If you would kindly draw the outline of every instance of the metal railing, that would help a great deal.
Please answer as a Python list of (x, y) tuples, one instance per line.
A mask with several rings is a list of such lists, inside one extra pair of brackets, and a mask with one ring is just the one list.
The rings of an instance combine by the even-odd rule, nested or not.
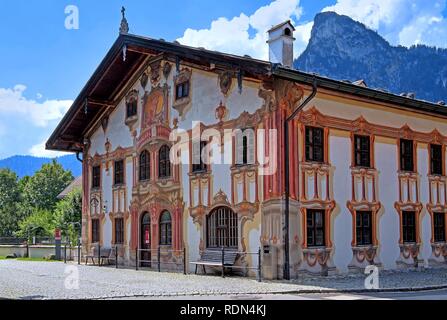
[[(138, 247), (136, 248), (135, 261), (135, 268), (137, 271), (141, 267), (148, 267), (152, 268), (153, 264), (157, 266), (157, 271), (161, 272), (162, 266), (169, 265), (182, 266), (183, 274), (187, 275), (186, 252), (186, 247), (182, 250), (176, 250), (168, 249), (160, 246), (156, 249), (142, 249)], [(161, 261), (162, 254), (169, 254), (176, 255), (182, 258), (180, 262), (172, 261)], [(150, 258), (149, 260), (145, 258), (140, 258), (140, 254), (142, 257), (145, 252)], [(147, 264), (146, 266), (143, 264)]]
[[(226, 266), (224, 265), (222, 269), (222, 275), (224, 278), (224, 268), (236, 269), (247, 270), (256, 270), (256, 277), (258, 282), (262, 282), (262, 252), (260, 247), (257, 252), (236, 252), (240, 257), (247, 256), (257, 256), (257, 266), (253, 267), (243, 266)], [(224, 262), (225, 248), (222, 248), (222, 264), (224, 264)]]
[[(82, 247), (80, 243), (79, 242), (77, 246), (71, 246), (70, 244), (66, 243), (65, 243), (63, 248), (64, 252), (64, 263), (67, 263), (67, 261), (75, 261), (76, 258), (78, 264), (81, 264), (82, 254)], [(67, 254), (67, 248), (70, 252), (70, 254)], [(76, 256), (72, 254), (75, 252), (77, 253)]]

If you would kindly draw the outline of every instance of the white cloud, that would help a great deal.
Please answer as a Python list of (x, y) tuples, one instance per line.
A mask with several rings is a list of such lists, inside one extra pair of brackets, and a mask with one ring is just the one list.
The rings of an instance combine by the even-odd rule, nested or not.
[[(296, 25), (294, 51), (295, 58), (305, 49), (310, 38), (313, 22), (301, 22), (302, 10), (299, 0), (276, 0), (260, 8), (252, 16), (242, 12), (239, 16), (230, 18), (222, 17), (211, 22), (210, 28), (201, 30), (187, 29), (178, 41), (188, 45), (241, 55), (247, 54), (255, 58), (268, 60), (267, 31), (271, 26), (289, 19)], [(447, 22), (442, 13), (446, 7), (446, 0), (437, 0), (433, 1), (421, 0), (337, 0), (335, 5), (324, 8), (322, 11), (332, 11), (349, 16), (355, 20), (363, 23), (387, 39), (391, 44), (409, 46), (416, 44), (424, 44), (441, 47), (447, 47)], [(254, 30), (255, 34), (250, 36), (250, 29)]]
[(442, 13), (446, 7), (446, 0), (437, 0), (433, 1), (419, 0), (365, 0), (361, 1), (353, 0), (338, 0), (336, 4), (326, 8), (322, 11), (333, 11), (350, 17), (360, 22), (377, 31), (391, 43), (394, 45), (401, 44), (399, 45), (410, 46), (416, 44), (423, 44), (441, 47), (447, 47), (447, 22)]
[[(276, 0), (267, 5), (259, 8), (256, 12), (249, 16), (244, 13), (230, 19), (222, 17), (212, 22), (209, 29), (194, 30), (188, 28), (184, 33), (183, 37), (177, 39), (180, 43), (196, 47), (204, 47), (208, 49), (241, 55), (247, 54), (258, 59), (268, 60), (267, 31), (273, 26), (286, 20), (291, 19), (295, 24), (300, 18), (302, 14), (302, 9), (299, 4), (300, 0)], [(307, 40), (305, 36), (298, 36), (295, 45), (295, 56), (304, 49), (310, 35), (310, 29), (307, 27), (301, 28), (308, 33)], [(249, 32), (250, 28), (255, 31), (254, 35)]]
[(12, 89), (10, 88), (0, 88), (0, 114), (17, 114), (24, 121), (29, 122), (33, 125), (40, 127), (46, 127), (55, 120), (59, 120), (68, 109), (73, 102), (69, 100), (47, 100), (41, 103), (33, 100), (29, 100), (22, 95), (26, 91), (26, 86), (19, 84)]
[(24, 97), (26, 86), (18, 84), (12, 88), (0, 88), (0, 133), (1, 137), (0, 150), (0, 158), (18, 154), (31, 154), (37, 156), (57, 156), (61, 154), (59, 153), (45, 151), (45, 142), (62, 117), (71, 105), (73, 101), (67, 100), (47, 100), (40, 102)]
[(46, 150), (45, 147), (46, 140), (45, 140), (40, 143), (33, 146), (29, 149), (29, 154), (36, 157), (42, 157), (53, 158), (65, 155), (67, 155), (67, 153), (66, 152), (62, 152)]

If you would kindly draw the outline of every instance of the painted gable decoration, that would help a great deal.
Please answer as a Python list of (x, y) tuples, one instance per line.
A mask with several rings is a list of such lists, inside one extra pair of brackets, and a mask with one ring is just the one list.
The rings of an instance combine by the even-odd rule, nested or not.
[(158, 86), (152, 89), (150, 93), (146, 92), (143, 98), (143, 108), (142, 129), (149, 127), (153, 124), (169, 124), (168, 113), (168, 88), (166, 84), (162, 87)]

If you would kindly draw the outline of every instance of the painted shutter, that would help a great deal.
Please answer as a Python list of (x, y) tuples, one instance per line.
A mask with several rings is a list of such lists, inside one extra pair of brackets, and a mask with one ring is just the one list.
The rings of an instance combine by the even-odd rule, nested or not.
[(246, 131), (247, 135), (247, 142), (248, 140), (247, 148), (247, 156), (248, 164), (255, 164), (255, 139), (254, 132), (251, 128)]
[(236, 129), (236, 149), (235, 147), (236, 153), (235, 160), (235, 164), (239, 165), (243, 164), (243, 135), (242, 131), (238, 129), (237, 131)]

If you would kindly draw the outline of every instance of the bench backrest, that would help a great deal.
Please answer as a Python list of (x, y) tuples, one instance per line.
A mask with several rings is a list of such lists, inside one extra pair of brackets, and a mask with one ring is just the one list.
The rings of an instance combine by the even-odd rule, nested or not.
[[(200, 260), (202, 262), (207, 262), (222, 263), (222, 250), (218, 249), (214, 250), (210, 249), (206, 249), (201, 255)], [(235, 262), (238, 254), (236, 251), (232, 251), (228, 250), (229, 251), (224, 251), (224, 264), (227, 265), (234, 265)]]

